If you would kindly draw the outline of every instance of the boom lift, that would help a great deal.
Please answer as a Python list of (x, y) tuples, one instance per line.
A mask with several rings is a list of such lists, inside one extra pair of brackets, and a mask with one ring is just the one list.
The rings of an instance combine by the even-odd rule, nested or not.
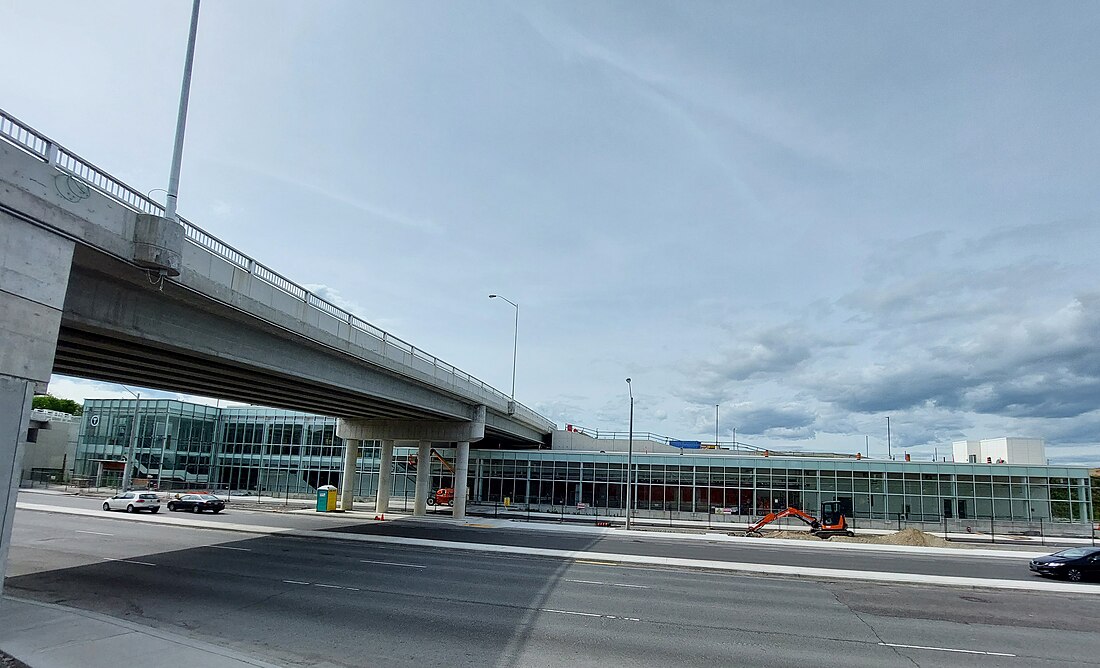
[(749, 527), (745, 536), (761, 536), (760, 529), (771, 522), (787, 517), (793, 516), (801, 520), (810, 526), (810, 533), (824, 539), (837, 535), (855, 536), (854, 532), (850, 529), (845, 518), (840, 509), (840, 502), (824, 502), (821, 507), (821, 521), (794, 507), (789, 507), (783, 511), (770, 513)]

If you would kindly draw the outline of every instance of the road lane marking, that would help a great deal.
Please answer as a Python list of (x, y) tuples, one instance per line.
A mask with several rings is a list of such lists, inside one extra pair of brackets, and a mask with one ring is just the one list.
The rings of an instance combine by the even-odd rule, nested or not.
[(608, 619), (640, 622), (641, 620), (638, 618), (602, 614), (577, 611), (571, 611), (552, 609), (548, 609), (540, 608), (539, 611), (557, 614), (588, 617), (603, 618)]
[(912, 645), (880, 642), (879, 645), (889, 647), (927, 650), (982, 655), (1009, 657), (1018, 657), (1014, 654), (983, 651), (962, 649)]
[(105, 558), (104, 556), (103, 560), (115, 562), (122, 562), (141, 565), (150, 566), (157, 566), (153, 563), (127, 559)]
[(428, 567), (425, 565), (411, 564), (405, 563), (382, 561), (366, 560), (361, 559), (360, 562), (365, 563), (394, 566), (414, 568), (418, 568), (423, 569)]
[(589, 560), (583, 559), (577, 559), (575, 563), (579, 563), (593, 565), (615, 566), (619, 566), (620, 564), (616, 562), (606, 561)]
[(300, 581), (284, 580), (283, 581), (284, 583), (300, 585), (309, 585), (312, 583)]
[(219, 545), (209, 545), (206, 547), (217, 549), (231, 550), (240, 551), (251, 551), (251, 548), (244, 548), (227, 546)]
[(104, 536), (112, 536), (115, 534), (108, 533), (91, 531), (83, 530), (75, 530), (76, 533), (80, 533), (97, 535)]
[(639, 588), (648, 589), (649, 586), (633, 584), (615, 583), (611, 583), (573, 579), (568, 579), (565, 581), (576, 583), (600, 585), (631, 588)]
[(338, 589), (342, 590), (355, 591), (361, 591), (357, 588), (347, 587), (336, 585), (316, 583), (314, 586), (325, 588)]

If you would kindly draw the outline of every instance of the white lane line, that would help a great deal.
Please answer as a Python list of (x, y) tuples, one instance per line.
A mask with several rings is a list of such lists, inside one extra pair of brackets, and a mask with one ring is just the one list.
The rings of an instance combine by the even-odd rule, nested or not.
[(209, 545), (206, 547), (217, 549), (231, 550), (238, 551), (251, 551), (251, 548), (244, 548), (227, 546), (219, 545)]
[(108, 533), (91, 531), (83, 530), (75, 530), (76, 533), (80, 533), (97, 535), (104, 536), (114, 536), (114, 534)]
[(324, 584), (316, 583), (314, 586), (326, 588), (354, 591), (361, 591), (357, 588), (354, 588), (335, 585), (328, 584)]
[(103, 558), (103, 560), (115, 562), (122, 562), (141, 565), (150, 566), (157, 566), (153, 563), (127, 559)]
[(609, 619), (640, 622), (641, 620), (637, 618), (609, 615), (576, 611), (571, 611), (539, 608), (538, 611), (551, 613), (578, 616)]
[(632, 588), (641, 588), (646, 589), (651, 588), (648, 586), (634, 584), (612, 583), (572, 579), (566, 579), (567, 582), (608, 586)]
[(309, 585), (312, 583), (300, 581), (284, 580), (283, 581), (284, 583), (300, 585)]
[(404, 567), (425, 569), (428, 566), (422, 565), (385, 561), (363, 560), (361, 558), (360, 562), (374, 564), (395, 566)]
[(567, 611), (552, 609), (538, 609), (541, 611), (550, 613), (570, 615), (590, 617), (603, 617), (603, 615), (595, 613), (591, 613), (575, 611)]
[(1007, 657), (1016, 657), (1016, 654), (983, 651), (962, 649), (911, 645), (881, 642), (878, 645), (883, 646), (900, 648), (915, 649), (971, 654)]

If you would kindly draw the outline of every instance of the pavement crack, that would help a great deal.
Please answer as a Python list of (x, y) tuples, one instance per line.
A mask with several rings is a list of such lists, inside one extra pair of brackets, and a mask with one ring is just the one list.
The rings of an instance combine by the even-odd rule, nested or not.
[(878, 641), (880, 645), (889, 647), (898, 657), (906, 660), (917, 668), (920, 668), (919, 664), (912, 658), (901, 653), (897, 647), (890, 646), (881, 636), (874, 627), (855, 610), (842, 601), (836, 591), (832, 589), (827, 589), (839, 605), (845, 608), (863, 624), (864, 624), (871, 633)]

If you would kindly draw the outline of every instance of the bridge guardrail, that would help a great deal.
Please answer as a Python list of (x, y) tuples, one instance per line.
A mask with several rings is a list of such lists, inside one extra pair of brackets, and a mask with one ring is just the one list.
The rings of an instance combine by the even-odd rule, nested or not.
[[(432, 368), (431, 378), (437, 385), (442, 378), (447, 378), (452, 389), (457, 389), (458, 382), (464, 383), (471, 394), (507, 403), (511, 401), (510, 397), (479, 379), (346, 311), (290, 280), (209, 233), (180, 217), (188, 241), (212, 254), (230, 262), (277, 289), (301, 300), (309, 306), (379, 340), (384, 350), (393, 349), (402, 353), (394, 356), (383, 351), (383, 357), (400, 362), (423, 373), (416, 361), (424, 362)], [(69, 174), (134, 211), (164, 216), (163, 206), (62, 146), (0, 108), (0, 138)], [(550, 430), (556, 424), (529, 408), (516, 402), (515, 410), (531, 422)]]

